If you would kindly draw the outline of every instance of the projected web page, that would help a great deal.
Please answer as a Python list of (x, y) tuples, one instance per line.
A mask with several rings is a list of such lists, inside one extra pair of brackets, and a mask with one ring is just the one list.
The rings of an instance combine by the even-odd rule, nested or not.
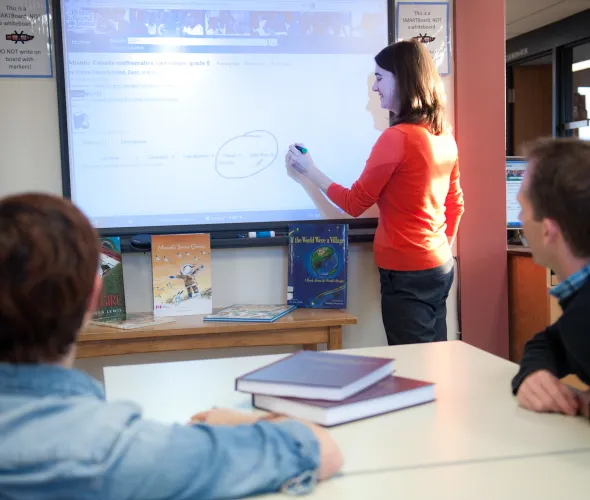
[(187, 2), (64, 0), (62, 15), (72, 197), (99, 228), (303, 220), (322, 217), (314, 201), (300, 185), (288, 176), (283, 162), (289, 143), (304, 142), (319, 167), (338, 183), (349, 186), (357, 179), (380, 132), (376, 123), (386, 115), (375, 106), (371, 93), (374, 54), (387, 44), (387, 3), (383, 0), (297, 2), (291, 1), (247, 1)]
[(520, 228), (522, 224), (521, 225), (519, 214), (520, 216), (521, 207), (517, 197), (521, 186), (524, 174), (526, 170), (527, 162), (523, 160), (508, 160), (506, 166), (506, 187), (507, 209), (507, 228)]

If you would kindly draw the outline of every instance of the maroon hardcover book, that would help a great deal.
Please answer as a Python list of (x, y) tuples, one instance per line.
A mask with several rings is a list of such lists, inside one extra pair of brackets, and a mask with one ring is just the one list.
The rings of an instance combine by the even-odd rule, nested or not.
[(331, 401), (280, 397), (255, 394), (251, 400), (254, 407), (264, 410), (310, 421), (327, 426), (337, 425), (433, 401), (435, 396), (433, 383), (395, 376), (389, 376), (361, 392), (342, 401)]
[(301, 351), (240, 377), (236, 381), (236, 390), (243, 392), (279, 396), (340, 401), (361, 391), (393, 373), (393, 359), (339, 354), (325, 352)]

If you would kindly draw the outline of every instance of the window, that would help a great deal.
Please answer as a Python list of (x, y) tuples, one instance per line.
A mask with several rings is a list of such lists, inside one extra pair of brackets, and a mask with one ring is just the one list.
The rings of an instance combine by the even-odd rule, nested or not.
[(590, 43), (586, 43), (572, 48), (572, 107), (571, 122), (572, 130), (571, 135), (586, 140), (590, 140), (590, 123), (589, 119), (590, 105)]

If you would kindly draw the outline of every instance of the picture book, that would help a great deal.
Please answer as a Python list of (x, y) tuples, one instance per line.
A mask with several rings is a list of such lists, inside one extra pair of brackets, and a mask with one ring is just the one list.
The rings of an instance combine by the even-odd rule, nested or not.
[(212, 309), (211, 261), (210, 240), (210, 234), (181, 234), (177, 235), (152, 235), (152, 261), (154, 312), (155, 316), (170, 316), (210, 314)]
[(204, 317), (205, 321), (252, 322), (273, 322), (289, 313), (297, 307), (290, 305), (233, 305)]
[(288, 275), (288, 281), (287, 300), (288, 304), (304, 308), (345, 309), (347, 304), (348, 229), (346, 224), (294, 224), (289, 226)]
[(125, 314), (126, 310), (122, 259), (120, 241), (120, 237), (102, 237), (100, 241), (99, 273), (102, 278), (102, 290), (99, 304), (97, 309), (93, 316), (93, 319), (99, 319), (107, 317), (119, 316)]
[(175, 322), (173, 318), (163, 317), (155, 317), (153, 313), (129, 313), (118, 316), (106, 317), (101, 319), (91, 320), (92, 325), (108, 327), (127, 330), (153, 326), (159, 324)]

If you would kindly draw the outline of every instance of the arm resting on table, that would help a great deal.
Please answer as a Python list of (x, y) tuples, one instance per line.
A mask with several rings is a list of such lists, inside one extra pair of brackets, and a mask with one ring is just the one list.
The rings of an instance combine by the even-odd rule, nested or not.
[(555, 324), (550, 326), (545, 330), (539, 333), (526, 343), (524, 352), (519, 371), (512, 381), (512, 386), (513, 394), (517, 394), (519, 388), (526, 377), (539, 370), (547, 370), (557, 378), (561, 378), (568, 374), (566, 367), (567, 364), (565, 350), (560, 337), (559, 327)]
[(277, 423), (260, 422), (253, 425), (223, 426), (196, 425), (192, 426), (166, 426), (140, 420), (130, 426), (121, 438), (121, 446), (113, 452), (109, 484), (112, 490), (109, 498), (153, 500), (198, 500), (233, 498), (279, 491), (288, 483), (299, 489), (312, 489), (316, 478), (326, 478), (334, 474), (341, 467), (341, 457), (335, 444), (326, 432), (292, 420)]

